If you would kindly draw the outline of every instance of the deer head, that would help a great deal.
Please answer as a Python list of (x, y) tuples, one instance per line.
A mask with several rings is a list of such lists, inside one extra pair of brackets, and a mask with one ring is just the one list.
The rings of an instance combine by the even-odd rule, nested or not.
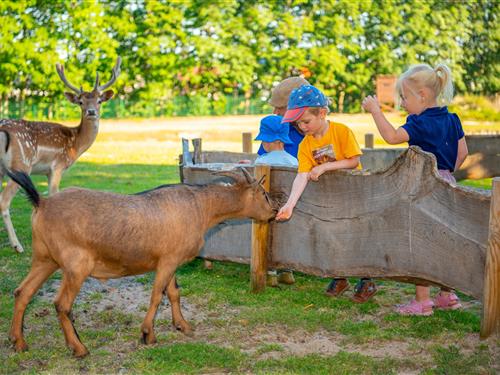
[(60, 78), (67, 88), (68, 88), (74, 92), (64, 92), (65, 97), (71, 102), (80, 106), (82, 110), (82, 117), (91, 120), (99, 117), (101, 103), (105, 102), (112, 98), (114, 94), (113, 90), (104, 91), (115, 82), (120, 73), (121, 58), (118, 57), (115, 65), (112, 70), (112, 76), (110, 80), (103, 85), (99, 85), (99, 75), (97, 72), (95, 83), (92, 91), (86, 93), (80, 86), (80, 89), (69, 83), (64, 74), (64, 68), (60, 63), (56, 64), (56, 69)]

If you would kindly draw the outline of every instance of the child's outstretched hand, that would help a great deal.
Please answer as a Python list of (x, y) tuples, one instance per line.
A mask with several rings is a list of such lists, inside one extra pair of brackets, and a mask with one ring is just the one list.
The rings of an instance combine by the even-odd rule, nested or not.
[(375, 112), (380, 110), (380, 105), (376, 96), (372, 96), (368, 95), (362, 102), (362, 105), (363, 109), (371, 113)]
[(275, 218), (276, 221), (283, 221), (287, 220), (291, 217), (293, 212), (293, 207), (290, 205), (286, 204), (282, 207), (281, 207)]
[(318, 181), (319, 177), (324, 173), (324, 169), (323, 169), (322, 165), (317, 165), (319, 166), (315, 166), (309, 173), (309, 179), (313, 181)]

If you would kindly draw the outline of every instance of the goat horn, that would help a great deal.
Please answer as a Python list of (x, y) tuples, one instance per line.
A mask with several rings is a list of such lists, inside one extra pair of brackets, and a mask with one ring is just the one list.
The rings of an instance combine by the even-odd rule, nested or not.
[(241, 169), (245, 177), (248, 184), (254, 183), (255, 179), (246, 169), (247, 168), (242, 167)]
[(258, 185), (262, 185), (264, 183), (266, 176), (267, 175), (263, 175), (258, 182)]

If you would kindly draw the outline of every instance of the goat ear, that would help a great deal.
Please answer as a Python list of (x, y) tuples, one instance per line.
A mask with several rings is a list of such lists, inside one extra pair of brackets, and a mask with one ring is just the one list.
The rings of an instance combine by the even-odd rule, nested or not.
[(233, 171), (218, 171), (212, 173), (216, 175), (228, 177), (232, 179), (238, 184), (246, 184), (246, 179), (241, 176), (240, 174)]

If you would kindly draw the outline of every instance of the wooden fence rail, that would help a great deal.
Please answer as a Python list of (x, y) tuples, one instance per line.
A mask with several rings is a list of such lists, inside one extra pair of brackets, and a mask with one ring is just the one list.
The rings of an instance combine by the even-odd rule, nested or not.
[[(291, 220), (284, 223), (272, 222), (269, 227), (267, 263), (270, 267), (295, 269), (302, 272), (325, 277), (364, 276), (412, 282), (426, 281), (434, 285), (456, 289), (485, 302), (481, 334), (484, 337), (497, 330), (500, 319), (499, 274), (500, 265), (498, 224), (500, 211), (491, 204), (491, 193), (463, 187), (454, 187), (438, 176), (433, 155), (412, 147), (400, 155), (389, 168), (375, 172), (357, 171), (339, 171), (323, 175), (318, 183), (310, 183), (298, 203)], [(251, 223), (248, 219), (223, 223), (208, 232), (201, 256), (208, 259), (227, 260), (250, 264), (252, 237)], [(183, 165), (184, 182), (197, 184), (213, 181), (219, 177), (213, 175), (213, 170), (237, 168), (236, 164), (216, 164)], [(282, 202), (286, 200), (296, 173), (296, 169), (272, 167), (270, 174), (270, 194)], [(254, 291), (262, 288), (254, 284)]]

